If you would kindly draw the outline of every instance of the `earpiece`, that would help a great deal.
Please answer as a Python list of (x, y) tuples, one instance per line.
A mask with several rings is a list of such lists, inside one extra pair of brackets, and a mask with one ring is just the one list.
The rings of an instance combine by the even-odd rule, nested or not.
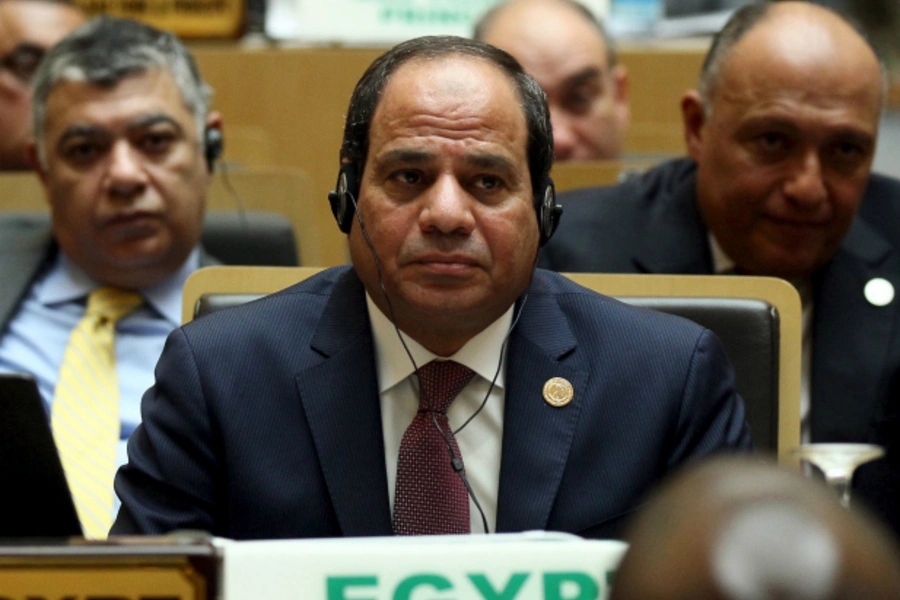
[(534, 199), (534, 203), (538, 221), (540, 237), (539, 242), (540, 246), (544, 246), (551, 238), (559, 224), (560, 219), (563, 211), (562, 206), (556, 202), (555, 187), (551, 177), (545, 177), (541, 185), (535, 190)]
[(330, 192), (328, 196), (332, 212), (341, 231), (346, 234), (350, 233), (355, 212), (354, 200), (358, 199), (359, 187), (359, 181), (356, 167), (350, 163), (341, 164), (335, 191)]
[(216, 127), (207, 127), (204, 131), (204, 151), (208, 172), (213, 173), (216, 160), (220, 158), (222, 154), (224, 145), (222, 131)]
[[(346, 234), (350, 232), (355, 213), (354, 200), (358, 198), (360, 184), (356, 167), (349, 162), (341, 165), (335, 190), (329, 193), (329, 200), (332, 212), (341, 231)], [(535, 190), (534, 199), (534, 206), (538, 221), (540, 237), (539, 242), (541, 246), (545, 245), (550, 239), (558, 226), (563, 209), (556, 201), (555, 188), (553, 181), (549, 177), (545, 177), (541, 185)]]

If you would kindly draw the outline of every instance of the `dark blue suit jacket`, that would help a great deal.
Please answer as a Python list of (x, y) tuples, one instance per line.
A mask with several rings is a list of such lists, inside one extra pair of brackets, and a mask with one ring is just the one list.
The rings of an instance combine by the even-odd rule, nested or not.
[[(157, 369), (157, 383), (143, 398), (143, 423), (129, 442), (129, 463), (117, 475), (116, 488), (123, 504), (112, 533), (160, 533), (179, 528), (201, 529), (235, 539), (297, 537), (391, 535), (391, 522), (373, 346), (363, 287), (354, 270), (334, 268), (266, 299), (198, 319), (170, 336)], [(507, 383), (497, 519), (497, 531), (562, 530), (594, 537), (617, 536), (622, 520), (661, 477), (685, 462), (722, 448), (750, 446), (741, 400), (733, 391), (733, 374), (719, 342), (709, 331), (683, 319), (630, 307), (580, 287), (558, 275), (538, 270), (508, 347)], [(574, 401), (559, 409), (542, 400), (543, 384), (552, 377), (565, 377), (575, 387)]]

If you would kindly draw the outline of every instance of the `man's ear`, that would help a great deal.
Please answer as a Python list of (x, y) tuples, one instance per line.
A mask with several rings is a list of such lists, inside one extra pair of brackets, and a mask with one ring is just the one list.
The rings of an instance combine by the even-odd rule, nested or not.
[(697, 90), (689, 90), (682, 96), (681, 105), (684, 133), (687, 154), (697, 163), (702, 149), (704, 128), (706, 124), (706, 112), (703, 100)]
[(203, 136), (201, 143), (206, 162), (207, 174), (212, 174), (215, 169), (215, 165), (221, 158), (223, 153), (222, 116), (218, 111), (212, 111), (207, 116)]
[(208, 113), (206, 120), (206, 127), (221, 130), (222, 128), (223, 121), (221, 113), (218, 111), (212, 111)]
[(34, 140), (29, 140), (26, 145), (26, 155), (29, 163), (38, 176), (42, 183), (46, 183), (47, 179), (47, 173), (45, 165), (41, 161), (37, 146)]
[(614, 93), (614, 97), (619, 107), (620, 120), (623, 124), (624, 130), (630, 122), (631, 116), (629, 100), (629, 77), (627, 69), (624, 65), (619, 64), (614, 67), (611, 73), (615, 88)]

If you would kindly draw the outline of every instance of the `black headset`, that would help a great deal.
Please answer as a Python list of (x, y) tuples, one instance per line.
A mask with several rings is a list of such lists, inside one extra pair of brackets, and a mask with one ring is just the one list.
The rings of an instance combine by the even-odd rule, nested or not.
[[(330, 192), (328, 196), (332, 212), (341, 231), (346, 234), (350, 232), (355, 213), (355, 201), (359, 195), (359, 178), (356, 166), (351, 163), (343, 163), (340, 168), (335, 191)], [(555, 188), (551, 178), (545, 176), (542, 183), (536, 188), (533, 200), (540, 232), (540, 246), (544, 245), (550, 240), (558, 225), (563, 209), (556, 201)]]
[(220, 158), (223, 152), (224, 147), (223, 136), (221, 129), (207, 126), (204, 132), (204, 154), (207, 166), (208, 172), (213, 173), (216, 160)]

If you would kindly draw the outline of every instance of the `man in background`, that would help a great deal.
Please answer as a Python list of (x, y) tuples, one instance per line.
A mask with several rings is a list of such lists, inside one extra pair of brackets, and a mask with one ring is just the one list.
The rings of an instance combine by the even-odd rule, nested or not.
[(140, 420), (140, 397), (153, 380), (153, 368), (169, 332), (180, 323), (182, 285), (191, 272), (211, 260), (199, 247), (215, 137), (208, 134), (220, 127), (220, 117), (208, 110), (211, 91), (202, 80), (191, 56), (176, 37), (130, 20), (98, 17), (73, 32), (50, 51), (35, 76), (33, 116), (35, 142), (29, 146), (29, 155), (41, 181), (51, 213), (52, 227), (22, 227), (4, 222), (0, 234), (0, 370), (33, 374), (48, 406), (55, 437), (85, 532), (92, 537), (104, 537), (112, 521), (114, 506), (112, 484), (115, 467), (125, 460), (125, 442)]
[[(802, 440), (817, 442), (866, 442), (873, 436), (873, 426), (884, 412), (891, 380), (900, 369), (900, 345), (894, 335), (900, 323), (900, 182), (870, 173), (884, 98), (884, 81), (877, 56), (865, 39), (835, 12), (806, 2), (781, 2), (740, 8), (717, 36), (702, 68), (698, 89), (685, 93), (681, 105), (689, 157), (668, 162), (617, 186), (576, 191), (562, 196), (567, 215), (559, 232), (542, 257), (543, 266), (561, 271), (768, 275), (785, 278), (795, 285), (803, 301)], [(872, 465), (860, 467), (860, 482)]]
[(510, 0), (493, 8), (481, 18), (475, 28), (474, 37), (510, 53), (541, 86), (547, 95), (553, 129), (555, 159), (561, 161), (615, 159), (620, 157), (630, 118), (628, 99), (628, 75), (625, 67), (617, 62), (614, 43), (602, 24), (586, 7), (572, 0)]
[(31, 168), (26, 149), (31, 137), (31, 81), (45, 53), (66, 34), (84, 22), (85, 16), (74, 3), (60, 0), (1, 0), (0, 5), (0, 170), (26, 170)]

